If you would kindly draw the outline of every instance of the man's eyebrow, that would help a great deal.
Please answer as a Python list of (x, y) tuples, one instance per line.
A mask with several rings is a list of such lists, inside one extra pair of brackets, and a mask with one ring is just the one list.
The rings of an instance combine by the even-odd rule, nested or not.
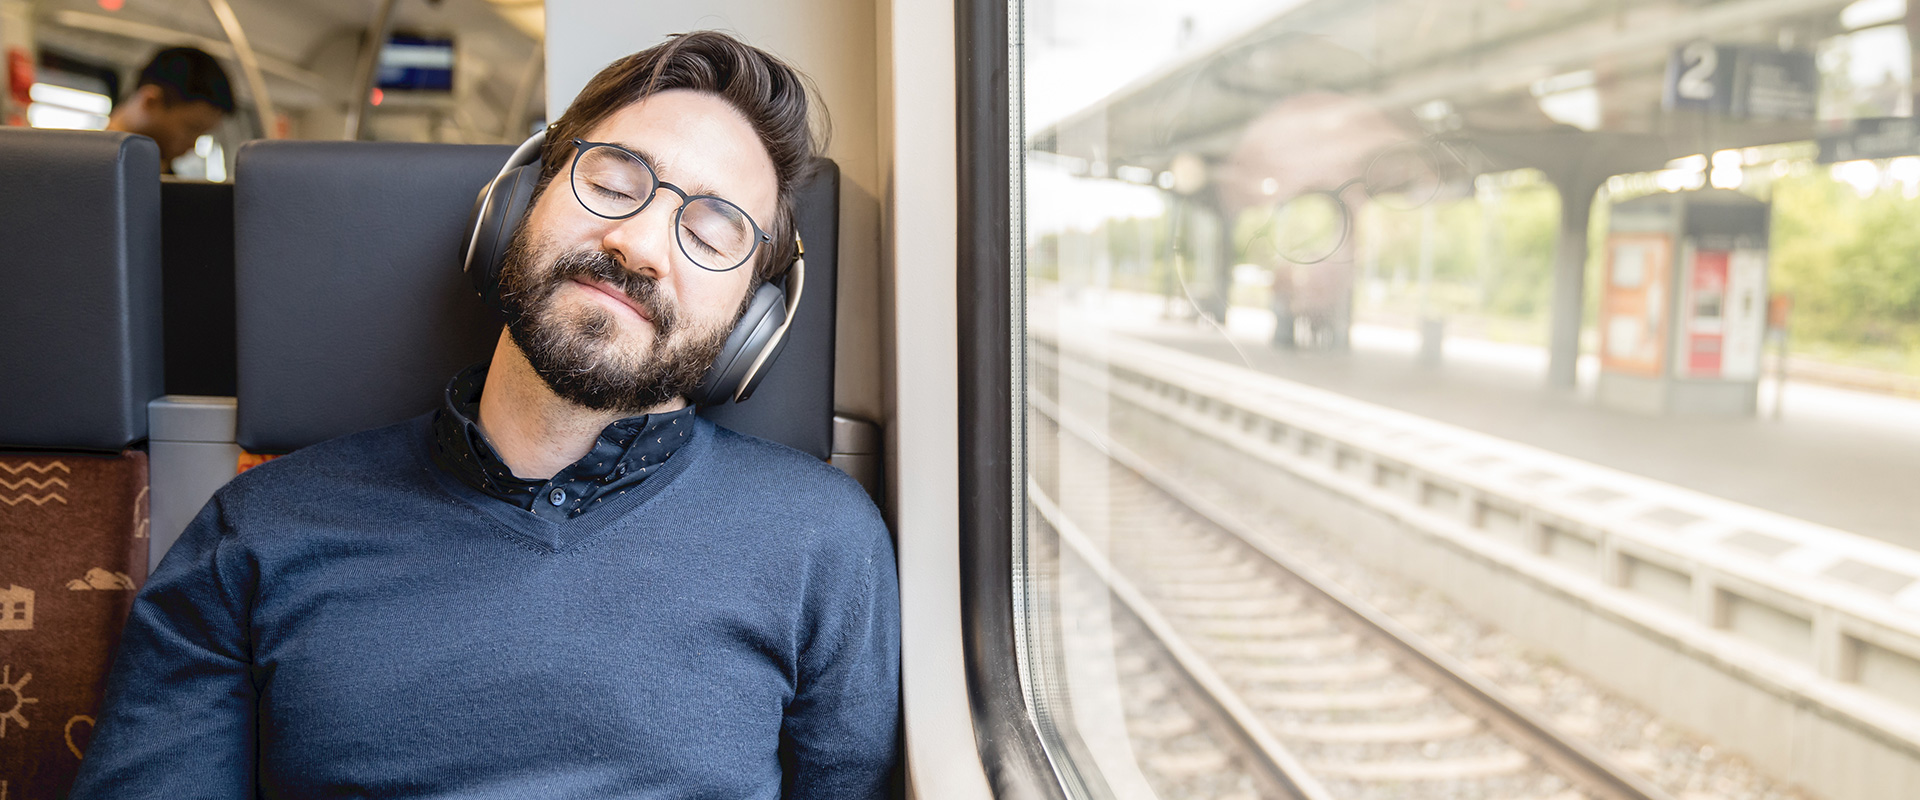
[(690, 195), (702, 195), (723, 196), (709, 185), (697, 182), (691, 183), (669, 180), (666, 176), (670, 165), (642, 148), (622, 143), (615, 142), (618, 146), (638, 156), (653, 167), (659, 180), (674, 184)]

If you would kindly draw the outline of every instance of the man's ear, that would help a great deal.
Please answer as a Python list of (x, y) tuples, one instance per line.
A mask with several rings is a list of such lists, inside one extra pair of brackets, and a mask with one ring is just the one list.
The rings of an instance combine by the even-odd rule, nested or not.
[(134, 100), (142, 109), (151, 113), (165, 110), (168, 106), (164, 89), (156, 84), (145, 84), (137, 88)]

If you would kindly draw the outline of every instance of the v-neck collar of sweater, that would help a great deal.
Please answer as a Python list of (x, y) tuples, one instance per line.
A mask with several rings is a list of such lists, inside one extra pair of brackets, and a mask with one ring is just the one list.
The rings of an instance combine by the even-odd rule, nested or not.
[(677, 450), (676, 457), (659, 466), (645, 481), (595, 497), (593, 514), (547, 517), (530, 513), (504, 502), (457, 478), (434, 462), (434, 423), (428, 422), (419, 433), (421, 446), (416, 452), (422, 465), (444, 491), (485, 517), (500, 536), (523, 548), (546, 556), (580, 550), (640, 506), (668, 489), (682, 473), (701, 461), (712, 448), (714, 424), (696, 416), (690, 418), (688, 442)]
[(604, 499), (629, 491), (661, 471), (668, 460), (692, 435), (694, 412), (691, 406), (679, 410), (624, 418), (605, 426), (586, 455), (545, 480), (517, 477), (493, 449), (476, 422), (488, 365), (483, 361), (460, 372), (448, 384), (432, 424), (432, 458), (436, 465), (477, 491), (545, 519), (570, 519), (602, 508)]

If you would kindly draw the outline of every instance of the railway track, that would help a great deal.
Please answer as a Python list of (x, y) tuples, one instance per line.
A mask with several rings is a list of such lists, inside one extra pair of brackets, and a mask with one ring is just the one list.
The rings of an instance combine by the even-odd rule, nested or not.
[[(1672, 800), (1664, 791), (1507, 699), (1501, 690), (1440, 650), (1275, 548), (1225, 510), (1183, 489), (1150, 463), (1061, 415), (1046, 397), (1034, 396), (1033, 442), (1059, 440), (1059, 448), (1034, 447), (1029, 494), (1038, 524), (1077, 565), (1078, 585), (1063, 577), (1063, 592), (1111, 592), (1115, 664), (1140, 665), (1128, 682), (1141, 681), (1157, 699), (1165, 685), (1179, 685), (1190, 725), (1147, 722), (1130, 734), (1152, 773), (1154, 754), (1194, 751), (1192, 728), (1204, 727), (1220, 771), (1236, 772), (1238, 791), (1209, 795), (1183, 789), (1168, 792), (1164, 777), (1149, 780), (1163, 797), (1288, 796), (1312, 800), (1394, 798), (1540, 798), (1554, 800)], [(1164, 728), (1187, 742), (1162, 743), (1154, 734)], [(1105, 518), (1084, 526), (1075, 515)], [(1127, 707), (1129, 729), (1135, 725), (1136, 709)], [(1068, 457), (1075, 469), (1057, 468)]]

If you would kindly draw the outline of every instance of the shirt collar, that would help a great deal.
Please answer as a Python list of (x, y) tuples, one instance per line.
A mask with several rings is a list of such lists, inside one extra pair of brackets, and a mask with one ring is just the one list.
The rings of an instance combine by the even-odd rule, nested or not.
[(692, 437), (694, 412), (691, 406), (679, 410), (619, 419), (604, 428), (587, 454), (546, 481), (517, 477), (496, 453), (476, 423), (488, 365), (484, 361), (462, 371), (451, 379), (432, 423), (434, 463), (474, 489), (544, 517), (567, 519), (583, 514), (603, 501), (638, 486)]

